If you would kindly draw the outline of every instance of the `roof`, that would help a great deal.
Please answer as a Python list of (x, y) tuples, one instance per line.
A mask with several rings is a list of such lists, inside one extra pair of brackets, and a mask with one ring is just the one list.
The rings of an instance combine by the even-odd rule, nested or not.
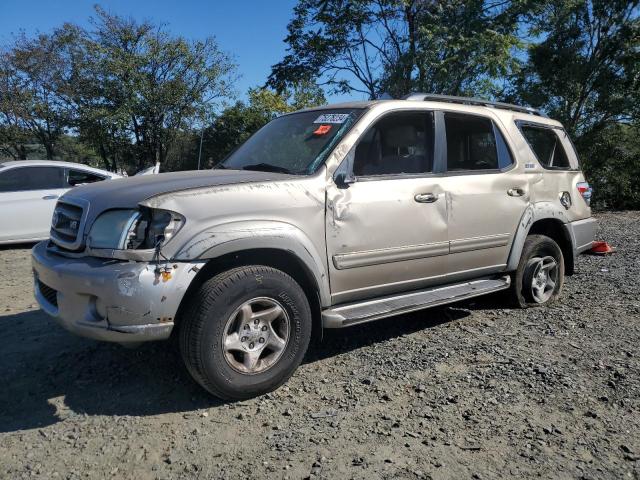
[(347, 102), (327, 105), (305, 109), (300, 111), (318, 111), (343, 108), (349, 109), (368, 108), (378, 105), (385, 105), (403, 109), (410, 103), (414, 104), (419, 102), (427, 108), (436, 108), (445, 106), (449, 109), (464, 111), (471, 113), (491, 111), (498, 114), (508, 114), (515, 119), (525, 119), (539, 123), (557, 126), (561, 126), (559, 122), (549, 118), (543, 113), (535, 108), (500, 102), (495, 102), (479, 98), (450, 96), (422, 93), (413, 93), (398, 100), (394, 99), (382, 99), (376, 100)]

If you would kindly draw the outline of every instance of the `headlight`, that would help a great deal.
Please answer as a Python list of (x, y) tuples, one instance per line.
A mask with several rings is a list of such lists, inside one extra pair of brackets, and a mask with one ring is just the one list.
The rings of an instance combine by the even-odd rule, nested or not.
[(133, 225), (137, 224), (141, 214), (138, 210), (111, 210), (103, 213), (96, 219), (89, 233), (88, 242), (91, 248), (102, 249), (125, 249), (127, 236)]
[(165, 210), (143, 208), (139, 210), (110, 210), (103, 213), (98, 217), (91, 228), (88, 238), (88, 245), (93, 249), (108, 249), (123, 250), (150, 249), (154, 248), (159, 244), (163, 244), (170, 240), (184, 223), (184, 217), (177, 213)]

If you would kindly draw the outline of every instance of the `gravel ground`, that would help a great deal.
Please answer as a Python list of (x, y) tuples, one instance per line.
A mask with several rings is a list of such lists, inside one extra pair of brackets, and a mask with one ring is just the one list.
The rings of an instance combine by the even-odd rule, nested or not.
[(581, 256), (575, 275), (568, 280), (560, 301), (550, 307), (526, 310), (508, 310), (499, 295), (411, 314), (345, 330), (328, 332), (291, 380), (278, 391), (250, 401), (224, 404), (209, 397), (190, 379), (169, 344), (149, 344), (133, 350), (74, 337), (59, 328), (40, 311), (32, 298), (28, 247), (0, 250), (0, 337), (0, 478), (9, 478), (343, 478), (578, 478), (583, 479), (640, 478), (640, 211), (599, 214), (600, 236), (618, 247), (618, 253), (610, 257)]

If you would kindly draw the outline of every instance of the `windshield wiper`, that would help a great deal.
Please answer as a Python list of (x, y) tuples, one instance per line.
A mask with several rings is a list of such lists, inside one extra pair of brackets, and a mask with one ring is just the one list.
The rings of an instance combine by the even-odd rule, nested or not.
[(284, 173), (288, 174), (291, 173), (290, 170), (284, 167), (274, 165), (265, 163), (259, 163), (257, 164), (246, 165), (242, 167), (242, 170), (250, 170), (270, 172)]

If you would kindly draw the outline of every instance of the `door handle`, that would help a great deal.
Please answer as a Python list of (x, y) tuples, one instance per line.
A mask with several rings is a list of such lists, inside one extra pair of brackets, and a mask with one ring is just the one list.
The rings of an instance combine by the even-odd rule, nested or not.
[(525, 192), (522, 188), (518, 187), (514, 187), (507, 190), (507, 194), (510, 196), (517, 197), (523, 196), (525, 193)]
[(54, 194), (50, 194), (42, 197), (43, 200), (53, 200), (58, 198), (59, 196)]
[(422, 193), (424, 194), (419, 194), (415, 195), (414, 200), (419, 203), (432, 203), (438, 200), (438, 196), (432, 193)]

